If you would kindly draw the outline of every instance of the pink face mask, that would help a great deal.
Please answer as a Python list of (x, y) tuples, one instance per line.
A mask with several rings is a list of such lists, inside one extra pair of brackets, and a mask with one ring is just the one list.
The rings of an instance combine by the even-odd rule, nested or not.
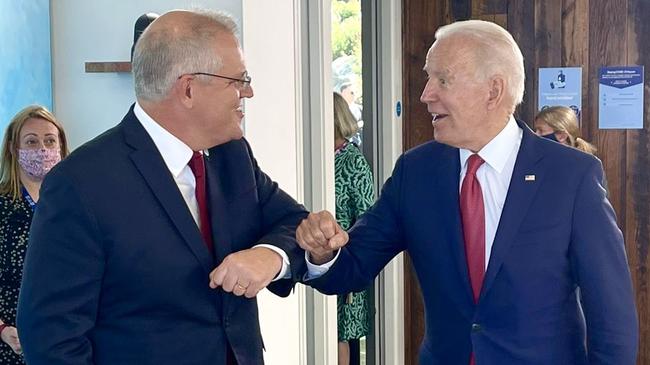
[(56, 148), (52, 149), (41, 148), (43, 149), (18, 149), (19, 156), (18, 161), (20, 165), (27, 174), (33, 177), (41, 179), (61, 160), (60, 149)]

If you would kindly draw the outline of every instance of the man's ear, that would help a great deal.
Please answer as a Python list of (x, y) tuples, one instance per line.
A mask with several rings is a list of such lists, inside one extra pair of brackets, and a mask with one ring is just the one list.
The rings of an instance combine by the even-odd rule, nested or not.
[(194, 90), (194, 77), (190, 75), (184, 75), (177, 80), (172, 88), (173, 96), (179, 100), (181, 104), (188, 108), (192, 108), (194, 100), (193, 96)]
[(505, 87), (506, 83), (502, 75), (497, 75), (492, 77), (489, 81), (488, 109), (489, 110), (495, 110), (499, 106), (500, 106), (505, 96)]

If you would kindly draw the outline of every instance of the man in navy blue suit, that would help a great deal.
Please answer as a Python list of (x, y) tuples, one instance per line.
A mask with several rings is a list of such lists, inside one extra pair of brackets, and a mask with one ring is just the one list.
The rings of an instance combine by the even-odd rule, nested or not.
[(32, 227), (18, 312), (18, 326), (27, 363), (32, 365), (203, 364), (263, 364), (263, 344), (259, 327), (256, 294), (267, 285), (278, 295), (287, 295), (304, 271), (304, 253), (295, 242), (295, 228), (308, 213), (260, 170), (242, 133), (242, 100), (254, 96), (232, 18), (220, 13), (173, 11), (161, 16), (146, 29), (136, 46), (132, 63), (137, 101), (119, 124), (78, 149), (47, 176)]
[(523, 56), (511, 35), (494, 23), (471, 20), (440, 27), (423, 67), (429, 78), (420, 98), (431, 114), (435, 140), (413, 149), (401, 155), (376, 204), (357, 222), (348, 234), (340, 229), (329, 212), (312, 213), (297, 229), (298, 243), (309, 252), (307, 283), (327, 294), (346, 293), (364, 288), (398, 252), (407, 251), (412, 259), (425, 301), (426, 334), (420, 349), (420, 364), (468, 365), (636, 364), (638, 325), (633, 292), (622, 235), (603, 186), (603, 170), (599, 160), (582, 152), (536, 136), (526, 125), (513, 119), (514, 108), (521, 102), (524, 90)]

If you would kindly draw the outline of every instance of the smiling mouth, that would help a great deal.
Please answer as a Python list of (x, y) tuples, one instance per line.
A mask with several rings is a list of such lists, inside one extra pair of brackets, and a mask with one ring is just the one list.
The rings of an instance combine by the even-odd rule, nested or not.
[(432, 117), (433, 117), (433, 121), (431, 122), (435, 123), (448, 116), (446, 115), (448, 114), (431, 113)]

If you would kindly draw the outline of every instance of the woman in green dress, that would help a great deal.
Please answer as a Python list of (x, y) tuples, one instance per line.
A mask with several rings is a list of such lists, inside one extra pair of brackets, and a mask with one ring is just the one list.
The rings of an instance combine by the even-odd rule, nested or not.
[[(358, 131), (357, 121), (351, 113), (345, 100), (339, 93), (334, 93), (335, 151), (335, 182), (336, 218), (340, 226), (346, 230), (352, 226), (360, 215), (368, 209), (374, 201), (374, 192), (372, 174), (370, 167), (358, 147), (348, 140)], [(359, 354), (359, 339), (368, 334), (372, 313), (369, 307), (369, 294), (367, 290), (361, 292), (338, 296), (338, 317), (339, 365), (358, 364)]]

